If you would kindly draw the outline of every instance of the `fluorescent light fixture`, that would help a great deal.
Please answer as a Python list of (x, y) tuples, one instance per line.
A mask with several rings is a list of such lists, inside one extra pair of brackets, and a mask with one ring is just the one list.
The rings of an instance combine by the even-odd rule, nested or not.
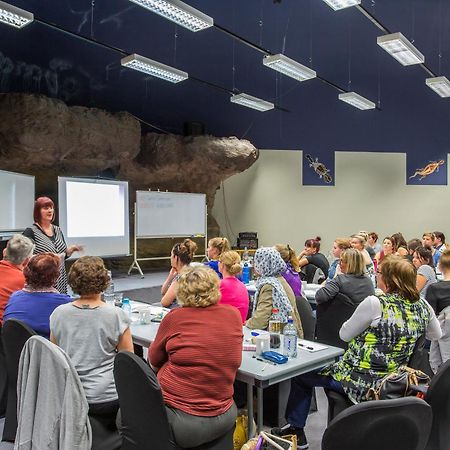
[(8, 4), (0, 0), (0, 22), (20, 29), (32, 22), (34, 18), (33, 14), (29, 12)]
[(213, 18), (190, 6), (179, 0), (129, 0), (145, 8), (194, 32), (196, 32), (210, 27), (214, 25), (214, 21)]
[(270, 102), (265, 101), (256, 97), (254, 97), (244, 93), (233, 95), (230, 99), (231, 102), (257, 110), (262, 112), (270, 110), (274, 108), (274, 104)]
[(438, 95), (444, 98), (450, 97), (450, 83), (448, 79), (444, 76), (439, 76), (441, 77), (426, 78), (426, 85), (436, 92)]
[(409, 41), (405, 37), (401, 32), (391, 34), (377, 37), (377, 44), (394, 57), (398, 61), (405, 66), (424, 63), (425, 59), (423, 54), (419, 52), (417, 48)]
[(376, 107), (375, 103), (354, 92), (350, 92), (346, 93), (342, 93), (338, 95), (339, 100), (343, 101), (361, 110), (373, 109)]
[(137, 54), (133, 54), (121, 59), (121, 65), (162, 79), (173, 83), (177, 83), (188, 78), (188, 73), (174, 68), (153, 60), (144, 57)]
[(289, 58), (282, 54), (278, 54), (270, 56), (265, 56), (263, 59), (263, 64), (268, 67), (273, 69), (285, 75), (295, 79), (299, 81), (303, 81), (317, 77), (316, 76), (316, 72), (313, 70)]
[(322, 0), (326, 3), (334, 10), (338, 10), (354, 6), (361, 3), (361, 0)]

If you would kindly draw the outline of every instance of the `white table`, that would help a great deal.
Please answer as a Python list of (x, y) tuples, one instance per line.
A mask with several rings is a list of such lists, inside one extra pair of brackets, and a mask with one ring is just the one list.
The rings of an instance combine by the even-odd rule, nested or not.
[[(288, 380), (296, 376), (325, 366), (337, 360), (338, 357), (344, 353), (344, 350), (336, 347), (326, 347), (328, 348), (315, 352), (311, 352), (299, 348), (297, 357), (290, 359), (287, 363), (279, 365), (274, 365), (263, 362), (253, 358), (254, 352), (250, 351), (243, 351), (242, 356), (242, 362), (235, 378), (247, 384), (247, 404), (249, 417), (254, 417), (253, 406), (253, 386), (255, 386), (257, 391), (257, 429), (261, 431), (263, 423), (263, 390), (269, 386)], [(131, 326), (131, 331), (134, 343), (145, 347), (149, 347), (156, 335), (160, 323), (152, 323), (148, 325), (143, 325), (137, 322), (133, 322)], [(249, 339), (251, 331), (248, 328), (244, 327), (244, 339)], [(249, 430), (250, 436), (253, 432), (253, 421), (249, 419)]]

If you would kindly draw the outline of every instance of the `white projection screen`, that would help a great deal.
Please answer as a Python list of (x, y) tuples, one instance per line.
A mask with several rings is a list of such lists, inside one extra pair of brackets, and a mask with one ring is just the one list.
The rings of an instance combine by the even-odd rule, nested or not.
[(129, 243), (129, 230), (128, 183), (122, 181), (98, 179), (63, 177), (58, 177), (59, 209), (59, 224), (63, 232), (68, 245), (75, 244), (84, 246), (83, 252), (75, 253), (73, 257), (79, 257), (84, 255), (108, 257), (129, 255), (130, 248)]
[(22, 232), (25, 228), (30, 227), (33, 223), (33, 212), (35, 197), (35, 177), (33, 176), (0, 170), (0, 203), (2, 206), (2, 212), (0, 215), (0, 235), (11, 235), (11, 232)]

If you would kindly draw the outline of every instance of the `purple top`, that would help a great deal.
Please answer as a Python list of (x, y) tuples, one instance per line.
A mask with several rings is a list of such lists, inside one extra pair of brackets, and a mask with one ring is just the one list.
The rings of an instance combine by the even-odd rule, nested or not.
[(291, 287), (296, 297), (297, 296), (301, 296), (301, 288), (302, 286), (300, 277), (299, 273), (295, 271), (290, 263), (288, 261), (287, 266), (287, 270), (281, 273), (281, 275)]

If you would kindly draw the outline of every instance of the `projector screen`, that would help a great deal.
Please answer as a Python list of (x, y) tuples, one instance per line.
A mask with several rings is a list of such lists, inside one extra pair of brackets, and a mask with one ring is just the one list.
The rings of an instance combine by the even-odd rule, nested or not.
[(0, 234), (5, 235), (11, 235), (11, 232), (20, 232), (33, 224), (33, 210), (35, 198), (35, 177), (17, 173), (4, 171), (0, 170), (0, 204), (2, 207), (2, 212), (0, 215)]
[(59, 223), (65, 237), (67, 245), (75, 244), (84, 246), (84, 252), (75, 253), (74, 258), (86, 255), (107, 257), (128, 255), (130, 250), (129, 243), (128, 182), (110, 180), (58, 177), (59, 206)]

